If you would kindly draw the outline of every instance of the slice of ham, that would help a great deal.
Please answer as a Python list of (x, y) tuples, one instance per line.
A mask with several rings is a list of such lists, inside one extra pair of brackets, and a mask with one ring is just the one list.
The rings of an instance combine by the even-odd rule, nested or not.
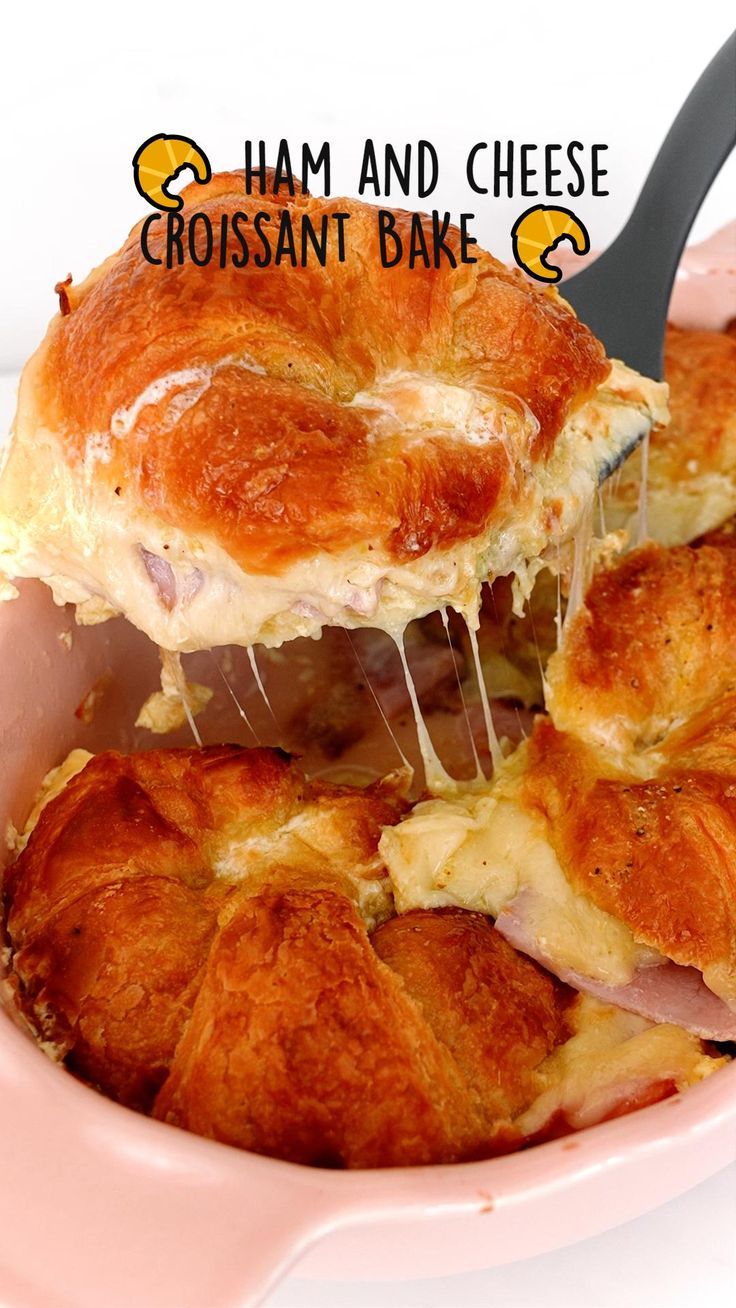
[(144, 546), (139, 545), (139, 551), (148, 575), (164, 608), (171, 611), (178, 603), (184, 605), (189, 604), (199, 592), (204, 582), (204, 573), (198, 568), (192, 569), (185, 578), (182, 586), (178, 590), (176, 575), (168, 561), (149, 551)]
[(513, 946), (539, 963), (571, 987), (657, 1023), (673, 1023), (703, 1038), (719, 1041), (736, 1041), (736, 1013), (705, 984), (701, 973), (696, 968), (678, 965), (670, 960), (640, 968), (629, 983), (618, 986), (605, 985), (557, 963), (555, 959), (533, 935), (528, 924), (536, 894), (525, 888), (496, 919), (496, 928)]
[(174, 608), (177, 598), (177, 591), (175, 575), (170, 564), (159, 556), (139, 545), (139, 551), (147, 573), (157, 593), (163, 607), (170, 611)]

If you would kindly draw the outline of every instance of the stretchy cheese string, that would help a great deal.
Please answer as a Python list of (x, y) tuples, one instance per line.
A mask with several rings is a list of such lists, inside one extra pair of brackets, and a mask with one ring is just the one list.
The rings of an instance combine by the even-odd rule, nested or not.
[(161, 651), (162, 663), (165, 659), (176, 685), (176, 688), (182, 703), (188, 723), (197, 746), (201, 748), (203, 742), (191, 711), (185, 675), (182, 668), (179, 654), (172, 654), (167, 651)]
[(349, 630), (345, 627), (344, 632), (365, 682), (368, 687), (392, 741), (402, 761), (403, 766), (410, 772), (413, 778), (414, 769), (405, 755), (387, 717), (377, 693), (372, 684), (368, 673), (361, 659)]
[(457, 783), (447, 772), (437, 754), (426, 726), (419, 703), (413, 679), (408, 665), (404, 643), (404, 631), (395, 634), (390, 632), (398, 650), (411, 703), (415, 721), (419, 746), (423, 762), (427, 787), (433, 794), (457, 790)]
[(599, 515), (599, 533), (602, 538), (606, 536), (605, 516), (603, 494), (602, 488), (599, 483), (597, 492)]
[(280, 730), (278, 721), (275, 714), (265, 689), (256, 660), (255, 651), (252, 646), (247, 646), (247, 652), (252, 672), (259, 692), (278, 730)]
[(237, 695), (226, 673), (217, 659), (213, 650), (210, 650), (210, 655), (219, 673), (241, 719), (246, 725), (253, 736), (257, 745), (261, 744), (259, 737)]
[(502, 763), (503, 757), (495, 730), (481, 662), (479, 652), (476, 631), (465, 617), (468, 632), (485, 724), (488, 747), (494, 770)]
[(556, 643), (558, 650), (561, 644), (563, 626), (562, 617), (561, 565), (561, 549), (558, 541), (557, 547), (556, 594), (556, 611), (555, 615)]
[(450, 650), (460, 696), (461, 703), (476, 769), (476, 781), (482, 781), (484, 778), (469, 716), (463, 687), (457, 662), (456, 654), (451, 637), (447, 609), (443, 607), (440, 611), (442, 620)]
[(574, 554), (573, 573), (568, 600), (568, 605), (565, 620), (565, 624), (571, 619), (582, 604), (587, 585), (591, 556), (591, 549), (593, 530), (593, 504), (591, 503), (585, 512), (574, 538)]

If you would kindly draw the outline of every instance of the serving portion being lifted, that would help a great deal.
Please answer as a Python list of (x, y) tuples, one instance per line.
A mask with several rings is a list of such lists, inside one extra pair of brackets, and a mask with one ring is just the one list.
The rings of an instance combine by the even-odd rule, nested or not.
[[(601, 345), (552, 288), (538, 288), (479, 250), (477, 263), (434, 269), (383, 268), (380, 261), (374, 209), (362, 203), (297, 196), (287, 204), (315, 215), (349, 207), (345, 261), (301, 268), (181, 264), (170, 269), (149, 264), (141, 254), (138, 231), (78, 287), (63, 287), (61, 310), (23, 375), (14, 435), (0, 484), (0, 567), (8, 577), (40, 577), (88, 623), (121, 612), (166, 650), (184, 651), (231, 643), (274, 645), (329, 625), (382, 627), (398, 636), (410, 620), (448, 604), (476, 623), (482, 582), (517, 571), (574, 535), (600, 481), (653, 426), (666, 421), (665, 388), (606, 358)], [(209, 214), (215, 232), (222, 217), (251, 207), (283, 209), (281, 196), (244, 197), (240, 175), (224, 174), (183, 191), (183, 217), (195, 209)], [(397, 231), (411, 215), (396, 213)]]

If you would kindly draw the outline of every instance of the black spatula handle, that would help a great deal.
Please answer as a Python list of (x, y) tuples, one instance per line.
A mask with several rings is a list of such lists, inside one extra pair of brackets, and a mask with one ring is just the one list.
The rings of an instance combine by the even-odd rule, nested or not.
[(662, 378), (664, 331), (672, 285), (686, 239), (708, 190), (736, 142), (736, 33), (732, 34), (706, 68), (680, 110), (654, 162), (630, 218), (612, 245), (590, 266), (565, 282), (561, 292), (604, 344), (610, 357), (621, 359), (639, 371), (654, 378)]

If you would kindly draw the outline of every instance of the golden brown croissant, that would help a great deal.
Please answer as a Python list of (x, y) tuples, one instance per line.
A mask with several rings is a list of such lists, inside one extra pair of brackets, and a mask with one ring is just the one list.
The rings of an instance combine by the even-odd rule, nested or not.
[[(652, 433), (648, 460), (647, 535), (664, 545), (688, 543), (719, 526), (736, 510), (736, 333), (685, 330), (669, 325), (666, 333), (665, 378), (669, 387), (670, 424)], [(484, 600), (478, 637), (487, 683), (498, 693), (511, 694), (526, 704), (544, 705), (542, 672), (557, 643), (555, 620), (558, 601), (557, 579), (545, 570), (541, 572), (523, 616), (513, 613), (510, 602), (510, 578), (502, 578), (493, 584), (493, 598)], [(602, 514), (595, 519), (601, 533), (627, 525), (631, 544), (636, 543), (641, 471), (640, 453), (636, 450), (602, 490)], [(562, 610), (564, 614), (566, 583), (563, 578)]]
[[(514, 952), (481, 917), (468, 914), (380, 926), (371, 945), (359, 906), (372, 923), (386, 913), (376, 849), (381, 827), (397, 819), (403, 805), (391, 782), (362, 791), (308, 784), (295, 766), (274, 751), (213, 748), (94, 757), (44, 809), (7, 882), (8, 926), (23, 1006), (40, 1032), (62, 1050), (70, 1067), (120, 1100), (216, 1138), (293, 1159), (361, 1165), (454, 1158), (490, 1149), (514, 1109), (531, 1098), (530, 1074), (561, 1037), (567, 999), (562, 987)], [(419, 930), (421, 948), (440, 949), (446, 974), (424, 979), (411, 930)], [(475, 994), (462, 998), (465, 973)]]
[[(669, 325), (666, 333), (665, 376), (670, 388), (670, 424), (652, 435), (648, 461), (648, 531), (652, 538), (665, 545), (684, 544), (717, 527), (736, 511), (736, 333), (688, 330)], [(638, 452), (628, 460), (605, 502), (605, 515), (608, 527), (633, 526), (637, 509), (642, 462)]]
[[(23, 375), (13, 445), (0, 485), (0, 566), (8, 574), (41, 576), (92, 621), (121, 610), (165, 649), (195, 649), (232, 642), (274, 644), (329, 624), (398, 626), (445, 603), (473, 610), (482, 576), (507, 572), (573, 532), (601, 474), (655, 422), (665, 421), (664, 388), (606, 360), (602, 347), (551, 288), (536, 287), (480, 250), (475, 264), (382, 268), (375, 207), (356, 201), (244, 194), (242, 176), (232, 173), (183, 190), (182, 221), (204, 213), (216, 233), (236, 213), (318, 221), (347, 208), (346, 259), (298, 266), (219, 263), (219, 246), (211, 263), (153, 267), (140, 253), (140, 228), (78, 287), (66, 287), (64, 308)], [(397, 231), (407, 232), (412, 215), (396, 213)], [(160, 232), (148, 236), (157, 257), (164, 239)], [(460, 234), (451, 228), (447, 241), (457, 254)]]
[(418, 806), (400, 826), (385, 831), (381, 847), (390, 869), (399, 908), (453, 903), (490, 912), (505, 937), (576, 987), (659, 1021), (672, 1021), (719, 1041), (736, 1039), (736, 645), (736, 589), (733, 543), (698, 548), (646, 546), (597, 576), (547, 669), (549, 718), (538, 718), (530, 740), (505, 764), (486, 792), (447, 805), (438, 800)]
[(393, 917), (377, 849), (380, 832), (398, 820), (404, 806), (394, 780), (361, 791), (307, 783), (297, 767), (275, 751), (213, 747), (94, 757), (46, 806), (7, 879), (7, 920), (19, 1003), (33, 1026), (75, 1072), (123, 1103), (212, 1138), (287, 1159), (319, 1165), (365, 1167), (449, 1161), (491, 1154), (663, 1097), (718, 1067), (693, 1037), (584, 1001), (510, 946), (483, 915), (451, 909)]

